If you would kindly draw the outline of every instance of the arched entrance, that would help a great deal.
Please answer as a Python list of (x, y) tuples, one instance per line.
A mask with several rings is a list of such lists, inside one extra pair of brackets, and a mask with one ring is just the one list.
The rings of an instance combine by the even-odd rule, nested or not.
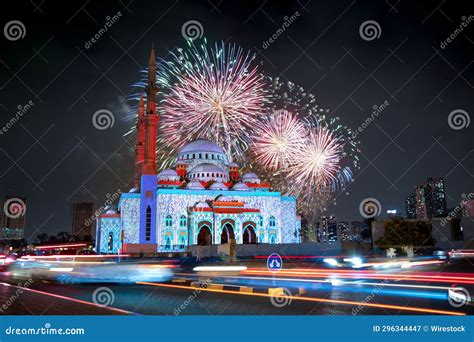
[(229, 243), (231, 239), (235, 239), (235, 236), (233, 226), (230, 222), (228, 222), (224, 224), (222, 228), (221, 239), (221, 244), (225, 244)]
[(212, 245), (212, 237), (211, 232), (209, 226), (205, 225), (202, 225), (200, 228), (198, 236), (198, 245), (201, 246), (205, 246)]
[(242, 238), (243, 236), (243, 244), (255, 244), (257, 243), (257, 239), (254, 226), (251, 225), (251, 224), (247, 224), (249, 225), (244, 226), (243, 233)]

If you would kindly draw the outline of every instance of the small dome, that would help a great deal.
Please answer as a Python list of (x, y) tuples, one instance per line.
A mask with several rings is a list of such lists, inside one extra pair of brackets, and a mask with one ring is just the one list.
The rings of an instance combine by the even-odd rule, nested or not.
[(248, 191), (251, 189), (245, 184), (240, 182), (233, 185), (232, 190), (239, 191)]
[(196, 204), (195, 207), (198, 208), (210, 208), (210, 206), (205, 202), (200, 202)]
[(104, 213), (108, 215), (113, 214), (118, 214), (117, 206), (115, 205), (110, 205), (105, 208), (105, 212)]
[(135, 187), (131, 189), (130, 189), (129, 193), (140, 193), (140, 189), (139, 188), (135, 188)]
[(229, 176), (222, 168), (214, 164), (208, 163), (204, 163), (196, 166), (189, 172), (188, 177), (191, 180), (198, 180), (207, 182), (208, 181), (220, 181), (220, 182), (228, 180)]
[(258, 176), (254, 173), (249, 172), (249, 173), (244, 174), (242, 178), (243, 181), (249, 183), (260, 183), (260, 180)]
[(234, 162), (230, 162), (232, 163), (229, 163), (229, 167), (238, 167), (240, 166), (236, 163)]
[(212, 190), (228, 190), (228, 188), (221, 182), (216, 182), (212, 184), (209, 189)]
[(170, 180), (174, 181), (175, 180), (179, 180), (180, 178), (176, 171), (171, 169), (166, 169), (161, 172), (157, 175), (158, 180)]
[(198, 181), (191, 181), (186, 185), (186, 189), (199, 190), (203, 190), (205, 189), (203, 185)]

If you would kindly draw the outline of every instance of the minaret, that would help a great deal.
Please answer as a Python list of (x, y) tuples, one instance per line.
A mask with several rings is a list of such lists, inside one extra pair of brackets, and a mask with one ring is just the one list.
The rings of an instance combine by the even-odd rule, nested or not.
[(156, 144), (158, 120), (156, 98), (157, 89), (156, 80), (156, 65), (154, 48), (152, 48), (148, 68), (148, 81), (146, 89), (147, 93), (146, 109), (144, 117), (144, 161), (142, 171), (140, 193), (140, 232), (139, 241), (144, 250), (151, 252), (157, 252), (157, 178), (156, 155)]
[(156, 95), (157, 91), (156, 78), (156, 61), (154, 48), (152, 48), (148, 68), (147, 98), (145, 122), (145, 156), (143, 172), (145, 174), (152, 175), (156, 175), (157, 172), (156, 167), (156, 141), (157, 135), (158, 117), (156, 109)]
[(134, 179), (134, 188), (139, 189), (141, 180), (142, 171), (144, 160), (144, 153), (145, 131), (145, 126), (144, 103), (143, 95), (141, 95), (139, 103), (138, 108), (136, 130), (135, 158)]

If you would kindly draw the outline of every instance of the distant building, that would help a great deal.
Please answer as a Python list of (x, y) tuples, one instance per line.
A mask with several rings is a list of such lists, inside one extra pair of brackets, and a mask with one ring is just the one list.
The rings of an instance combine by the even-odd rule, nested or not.
[(316, 223), (317, 237), (318, 242), (334, 242), (338, 240), (338, 227), (336, 218), (333, 216), (321, 216), (320, 221)]
[(443, 178), (428, 178), (427, 181), (416, 186), (413, 194), (407, 197), (405, 202), (406, 204), (407, 218), (413, 219), (413, 201), (414, 199), (415, 205), (416, 219), (425, 219), (430, 218), (445, 217), (447, 213), (445, 190), (444, 182)]
[(416, 195), (414, 191), (413, 193), (406, 197), (405, 200), (406, 216), (408, 219), (412, 219), (416, 218)]
[(361, 240), (361, 233), (364, 229), (368, 228), (368, 226), (366, 222), (358, 221), (352, 221), (351, 224), (350, 228), (352, 235), (353, 240), (357, 241)]
[(339, 220), (338, 225), (339, 234), (341, 241), (352, 241), (353, 239), (352, 233), (350, 227), (349, 222), (345, 221), (340, 221)]
[(1, 203), (0, 212), (0, 240), (18, 240), (24, 238), (24, 233), (26, 222), (26, 199), (22, 197), (15, 196), (6, 196)]
[(427, 195), (428, 217), (442, 217), (446, 216), (447, 212), (446, 199), (445, 191), (445, 187), (443, 178), (428, 178), (427, 183), (428, 190)]
[(72, 204), (72, 235), (82, 237), (86, 235), (94, 236), (93, 235), (92, 229), (93, 225), (89, 223), (91, 218), (93, 215), (93, 202), (77, 202)]
[(473, 218), (474, 216), (474, 199), (467, 199), (462, 202), (462, 207), (463, 213), (462, 211), (462, 216), (470, 218)]

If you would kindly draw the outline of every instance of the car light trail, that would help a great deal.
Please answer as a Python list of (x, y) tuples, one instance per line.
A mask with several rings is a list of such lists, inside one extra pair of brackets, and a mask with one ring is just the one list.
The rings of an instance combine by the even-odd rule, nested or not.
[[(417, 281), (439, 282), (452, 283), (452, 282), (468, 284), (474, 284), (474, 277), (470, 276), (470, 277), (446, 275), (438, 275), (418, 273), (412, 274), (394, 274), (376, 273), (369, 271), (336, 270), (320, 269), (316, 270), (310, 269), (284, 269), (279, 272), (277, 276), (295, 276), (311, 278), (316, 278), (336, 276), (343, 278), (362, 279), (366, 278), (371, 279), (380, 279), (382, 280), (387, 279), (394, 280)], [(252, 274), (273, 276), (274, 274), (264, 269), (249, 269), (242, 274)]]
[[(362, 306), (387, 309), (408, 311), (429, 314), (451, 315), (464, 316), (466, 313), (450, 311), (431, 309), (416, 307), (407, 307), (395, 305), (350, 301), (329, 299), (312, 297), (292, 296), (285, 296), (283, 295), (279, 298), (302, 301), (306, 301), (323, 303), (342, 304), (340, 305)], [(194, 291), (198, 288), (200, 291), (221, 293), (246, 296), (265, 297), (269, 298), (273, 295), (262, 293), (246, 293), (220, 289), (200, 288), (179, 285), (151, 283), (147, 282), (137, 282), (137, 284), (154, 286), (166, 288), (172, 288), (190, 290)]]
[[(398, 284), (379, 282), (362, 282), (346, 281), (340, 280), (339, 284), (350, 285), (357, 285), (378, 286), (382, 285), (385, 287), (390, 287), (424, 289), (433, 289), (435, 290), (446, 291), (452, 288), (451, 287), (445, 286), (420, 285), (414, 284)], [(244, 280), (265, 280), (273, 283), (273, 281), (278, 282), (280, 281), (285, 282), (294, 282), (295, 284), (302, 283), (331, 283), (332, 280), (328, 279), (321, 280), (317, 279), (284, 278), (280, 277), (271, 278), (267, 277), (259, 277), (237, 276), (222, 275), (217, 278)], [(190, 276), (192, 277), (196, 275), (190, 273), (175, 273), (176, 276)]]
[(70, 258), (79, 259), (99, 259), (116, 258), (127, 257), (131, 255), (129, 254), (124, 254), (120, 255), (59, 255), (37, 256), (25, 256), (17, 260), (40, 260), (61, 259), (72, 259)]

